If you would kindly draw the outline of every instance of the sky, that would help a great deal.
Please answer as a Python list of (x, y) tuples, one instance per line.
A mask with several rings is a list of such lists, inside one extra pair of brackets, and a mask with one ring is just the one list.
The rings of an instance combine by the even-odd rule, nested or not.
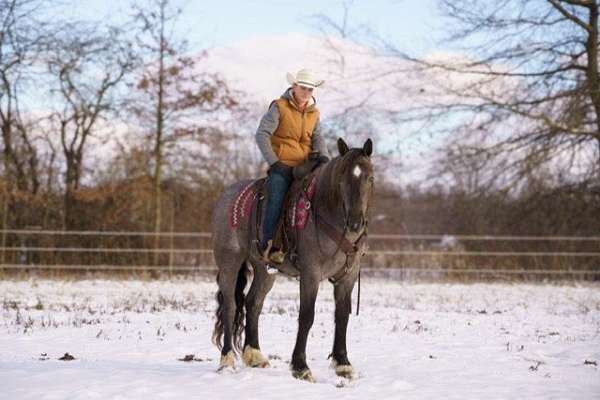
[[(222, 46), (228, 46), (255, 36), (284, 35), (294, 33), (319, 34), (310, 15), (324, 14), (337, 21), (342, 21), (344, 4), (349, 4), (349, 23), (354, 26), (367, 26), (389, 41), (406, 50), (419, 55), (434, 49), (443, 25), (443, 18), (438, 14), (435, 0), (356, 0), (352, 2), (337, 0), (307, 0), (300, 2), (292, 0), (225, 0), (205, 2), (188, 0), (172, 2), (183, 10), (178, 28), (183, 36), (189, 40), (191, 50)], [(68, 3), (60, 13), (64, 16), (97, 19), (116, 19), (121, 18), (129, 13), (128, 1), (117, 4), (113, 1), (83, 0)]]
[[(230, 1), (211, 2), (208, 4), (190, 3), (188, 18), (192, 21), (197, 18), (209, 22), (205, 25), (209, 31), (205, 37), (213, 39), (216, 45), (231, 44), (254, 35), (272, 35), (287, 34), (296, 32), (313, 33), (318, 31), (311, 20), (310, 15), (324, 14), (337, 21), (341, 21), (344, 13), (343, 1), (310, 0), (301, 2), (285, 0), (255, 1)], [(419, 1), (415, 0), (396, 1), (386, 0), (354, 1), (349, 10), (349, 20), (351, 24), (365, 25), (398, 44), (405, 45), (414, 51), (419, 52), (434, 45), (433, 34), (439, 22), (438, 18), (431, 18), (435, 13), (434, 0)]]

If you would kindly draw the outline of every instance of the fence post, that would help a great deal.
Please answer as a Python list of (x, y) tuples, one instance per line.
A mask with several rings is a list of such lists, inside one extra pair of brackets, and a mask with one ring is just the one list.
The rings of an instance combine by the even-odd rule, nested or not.
[(172, 277), (173, 273), (173, 261), (174, 239), (174, 216), (175, 212), (174, 210), (174, 206), (173, 203), (171, 208), (170, 225), (170, 241), (169, 262), (169, 274), (170, 278)]

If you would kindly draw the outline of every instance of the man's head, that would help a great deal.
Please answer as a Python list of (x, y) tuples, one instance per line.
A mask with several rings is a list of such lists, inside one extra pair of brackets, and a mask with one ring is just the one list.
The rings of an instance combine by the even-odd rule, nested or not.
[(325, 82), (323, 80), (317, 79), (316, 75), (310, 70), (306, 69), (301, 69), (295, 76), (291, 73), (287, 73), (287, 78), (288, 82), (292, 87), (293, 95), (297, 102), (303, 105), (310, 99), (315, 88), (322, 86)]
[(308, 87), (294, 83), (292, 86), (292, 92), (294, 97), (298, 104), (303, 105), (307, 104), (308, 101), (312, 95), (312, 94), (314, 90), (312, 87)]

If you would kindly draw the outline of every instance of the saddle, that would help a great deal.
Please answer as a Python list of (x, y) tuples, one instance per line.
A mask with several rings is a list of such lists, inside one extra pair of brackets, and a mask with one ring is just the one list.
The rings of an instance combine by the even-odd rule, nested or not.
[[(284, 201), (279, 222), (273, 240), (273, 247), (279, 249), (282, 262), (287, 256), (293, 265), (296, 257), (295, 251), (297, 244), (298, 230), (303, 230), (310, 216), (312, 199), (316, 189), (316, 174), (318, 170), (314, 170), (317, 164), (314, 160), (310, 160), (305, 163), (294, 168), (294, 179)], [(261, 178), (250, 182), (239, 192), (231, 206), (230, 213), (230, 227), (237, 228), (243, 221), (247, 221), (249, 229), (249, 236), (254, 238), (253, 243), (258, 255), (262, 252), (259, 246), (262, 233), (262, 224), (264, 208), (268, 197), (266, 182), (268, 178)]]
[[(275, 232), (273, 240), (273, 247), (280, 250), (269, 258), (277, 260), (279, 265), (285, 259), (286, 255), (294, 264), (296, 255), (296, 250), (298, 238), (298, 231), (304, 229), (311, 213), (311, 202), (316, 189), (316, 174), (311, 173), (314, 166), (306, 165), (311, 162), (306, 163), (294, 168), (294, 180), (287, 194), (282, 207), (280, 219)], [(262, 219), (259, 215), (257, 222), (257, 237), (260, 237)], [(266, 193), (266, 184), (262, 187)], [(265, 197), (259, 197), (259, 202), (261, 198), (266, 198), (268, 192)], [(258, 208), (262, 210), (259, 204)]]

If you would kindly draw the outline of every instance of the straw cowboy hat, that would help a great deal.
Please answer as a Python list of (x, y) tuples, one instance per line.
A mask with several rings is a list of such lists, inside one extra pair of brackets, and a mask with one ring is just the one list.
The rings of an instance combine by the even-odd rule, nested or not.
[(303, 69), (297, 72), (296, 76), (288, 72), (286, 77), (288, 82), (290, 85), (297, 84), (304, 87), (313, 88), (319, 87), (323, 85), (325, 81), (317, 78), (313, 71), (307, 69)]

